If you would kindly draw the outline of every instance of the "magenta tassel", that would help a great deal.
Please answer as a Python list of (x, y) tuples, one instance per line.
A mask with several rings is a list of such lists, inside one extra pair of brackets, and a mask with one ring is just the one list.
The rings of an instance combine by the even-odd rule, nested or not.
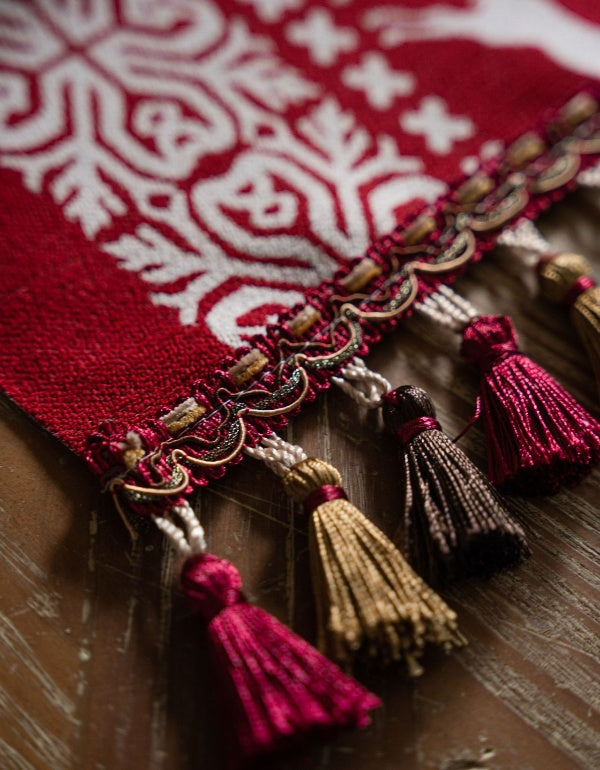
[(600, 424), (542, 368), (522, 353), (517, 346), (517, 338), (510, 318), (503, 316), (482, 316), (473, 320), (464, 331), (461, 351), (466, 360), (478, 366), (481, 373), (479, 399), (487, 445), (489, 479), (510, 494), (537, 495), (555, 493), (561, 486), (575, 484), (590, 471), (592, 465), (600, 456)]
[(225, 733), (230, 745), (232, 766), (238, 767), (260, 755), (285, 749), (301, 736), (347, 727), (364, 727), (370, 722), (368, 711), (380, 705), (379, 699), (346, 675), (334, 664), (272, 616), (258, 607), (247, 603), (242, 593), (239, 573), (231, 563), (209, 554), (202, 554), (189, 559), (183, 567), (182, 588), (195, 610), (207, 621), (214, 662), (214, 674), (221, 694)]

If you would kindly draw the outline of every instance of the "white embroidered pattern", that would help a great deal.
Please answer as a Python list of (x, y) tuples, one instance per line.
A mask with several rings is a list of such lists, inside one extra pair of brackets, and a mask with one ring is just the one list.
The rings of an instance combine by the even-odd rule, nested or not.
[[(291, 286), (308, 287), (331, 275), (337, 263), (330, 253), (350, 257), (362, 252), (374, 235), (391, 228), (395, 222), (394, 208), (415, 197), (431, 201), (445, 189), (442, 183), (424, 174), (420, 159), (400, 156), (393, 138), (381, 135), (375, 145), (367, 131), (357, 125), (353, 113), (342, 111), (337, 101), (328, 97), (298, 122), (297, 133), (287, 130), (259, 139), (252, 148), (239, 154), (228, 171), (221, 176), (197, 182), (189, 195), (164, 188), (159, 206), (146, 199), (141, 212), (151, 220), (178, 234), (190, 247), (183, 249), (156, 228), (142, 224), (133, 235), (125, 235), (103, 247), (126, 269), (138, 273), (143, 280), (166, 290), (151, 293), (153, 303), (177, 308), (182, 324), (195, 324), (204, 298), (234, 277), (261, 282), (260, 290), (247, 286), (217, 300), (205, 318), (214, 334), (228, 344), (241, 344), (241, 334), (256, 333), (258, 326), (235, 330), (235, 320), (256, 306), (271, 303), (290, 306), (300, 301), (302, 295)], [(205, 232), (207, 228), (241, 257), (230, 256)], [(361, 194), (365, 185), (371, 189), (367, 197)]]
[[(413, 197), (432, 200), (445, 189), (443, 184), (423, 174), (423, 164), (419, 158), (401, 156), (393, 138), (383, 135), (374, 142), (368, 132), (357, 124), (353, 113), (342, 110), (337, 100), (328, 97), (297, 122), (296, 132), (283, 131), (274, 136), (261, 138), (251, 149), (241, 153), (224, 176), (199, 182), (192, 191), (192, 203), (198, 215), (202, 214), (221, 238), (229, 240), (251, 256), (292, 257), (310, 261), (321, 278), (331, 274), (334, 265), (327, 248), (342, 256), (350, 257), (362, 252), (374, 236), (394, 224), (393, 209)], [(236, 215), (244, 211), (254, 227), (243, 227)], [(295, 232), (304, 231), (301, 235), (280, 234), (293, 227)], [(298, 219), (304, 208), (304, 219)], [(371, 190), (365, 197), (364, 188)]]
[[(34, 192), (47, 191), (73, 221), (123, 268), (136, 273), (149, 287), (152, 304), (173, 308), (184, 326), (204, 318), (214, 335), (232, 347), (262, 328), (254, 320), (257, 308), (296, 304), (304, 288), (330, 276), (341, 259), (359, 254), (376, 234), (395, 226), (394, 210), (413, 197), (433, 200), (445, 186), (425, 174), (421, 160), (400, 155), (395, 139), (384, 135), (374, 138), (316, 84), (297, 72), (277, 55), (275, 42), (250, 32), (242, 18), (225, 18), (216, 4), (207, 0), (123, 0), (113, 3), (43, 0), (27, 5), (16, 0), (0, 0), (4, 31), (0, 39), (0, 123), (4, 165), (21, 172), (25, 185)], [(314, 61), (326, 67), (358, 45), (358, 32), (335, 23), (331, 11), (315, 7), (285, 29), (295, 44), (307, 46)], [(300, 0), (238, 0), (251, 2), (259, 18), (275, 21), (304, 3)], [(108, 240), (105, 229), (134, 210), (143, 223)], [(202, 174), (203, 164), (216, 157), (228, 157), (222, 171)], [(411, 87), (409, 77), (394, 72), (394, 94)], [(381, 105), (393, 97), (374, 86), (372, 98)], [(287, 111), (301, 106), (303, 116), (290, 122)], [(363, 66), (381, 66), (381, 59), (364, 57)]]
[(349, 27), (340, 27), (336, 25), (330, 12), (324, 8), (314, 8), (307, 12), (303, 19), (288, 23), (286, 30), (286, 37), (290, 43), (308, 48), (310, 57), (315, 64), (325, 67), (335, 64), (341, 54), (352, 51), (357, 47), (359, 40), (358, 32)]
[(454, 142), (470, 138), (476, 132), (473, 123), (468, 117), (451, 115), (448, 111), (446, 103), (442, 98), (433, 95), (423, 98), (417, 111), (405, 111), (400, 118), (401, 126), (405, 132), (412, 134), (423, 135), (428, 150), (439, 155), (450, 153)]
[(475, 41), (487, 46), (532, 47), (540, 49), (551, 59), (566, 69), (598, 78), (600, 74), (600, 27), (585, 19), (556, 0), (473, 0), (460, 7), (441, 3), (421, 8), (401, 8), (390, 5), (370, 9), (364, 16), (365, 29), (379, 30), (379, 42), (384, 47), (394, 47), (409, 41), (466, 39)]
[[(235, 321), (254, 308), (269, 304), (292, 306), (302, 299), (301, 292), (284, 286), (309, 286), (314, 284), (314, 272), (307, 266), (279, 266), (275, 272), (271, 263), (265, 264), (229, 257), (188, 218), (187, 226), (179, 229), (188, 236), (189, 248), (183, 249), (151, 225), (140, 225), (133, 235), (122, 235), (118, 240), (105, 245), (105, 250), (117, 259), (122, 268), (139, 274), (143, 280), (154, 286), (168, 289), (173, 284), (186, 280), (184, 288), (174, 291), (158, 291), (150, 293), (153, 304), (175, 308), (183, 325), (194, 324), (197, 320), (199, 307), (205, 297), (231, 279), (242, 278), (273, 283), (275, 275), (281, 286), (244, 286), (234, 290), (208, 306), (207, 323), (215, 335), (222, 341), (234, 347), (242, 344), (242, 334), (251, 335), (261, 330), (258, 326), (243, 327)], [(186, 205), (183, 195), (179, 194), (169, 212), (165, 213), (162, 221), (167, 223), (174, 212), (171, 222), (179, 223), (177, 208)]]
[(342, 79), (346, 86), (353, 89), (364, 91), (366, 99), (373, 108), (380, 110), (391, 108), (396, 96), (409, 96), (415, 89), (415, 79), (413, 75), (407, 72), (393, 70), (389, 65), (385, 56), (376, 52), (369, 52), (364, 55), (359, 65), (349, 65), (343, 70)]
[[(317, 94), (320, 90), (274, 56), (270, 41), (251, 35), (242, 20), (227, 24), (213, 3), (132, 1), (122, 3), (122, 16), (131, 26), (118, 26), (110, 4), (44, 3), (44, 10), (54, 18), (52, 28), (33, 10), (17, 2), (3, 2), (3, 11), (20, 34), (0, 40), (0, 63), (18, 67), (34, 74), (41, 97), (37, 110), (33, 109), (27, 78), (17, 72), (4, 75), (0, 81), (0, 116), (3, 132), (4, 164), (23, 172), (27, 187), (38, 192), (49, 174), (56, 172), (48, 188), (69, 219), (80, 222), (89, 238), (127, 210), (125, 190), (136, 199), (152, 194), (152, 179), (175, 182), (187, 178), (204, 156), (233, 148), (239, 141), (250, 141), (266, 126), (272, 131), (281, 119), (276, 113)], [(7, 118), (24, 113), (28, 116), (12, 124)], [(135, 25), (143, 18), (145, 32)], [(69, 132), (66, 123), (68, 114), (72, 124)], [(225, 35), (217, 51), (212, 48)]]

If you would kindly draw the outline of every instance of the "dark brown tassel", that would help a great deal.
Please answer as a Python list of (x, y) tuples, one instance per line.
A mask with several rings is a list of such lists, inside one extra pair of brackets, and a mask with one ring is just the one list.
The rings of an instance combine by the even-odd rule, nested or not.
[(386, 425), (400, 440), (403, 448), (404, 494), (403, 518), (401, 526), (407, 559), (428, 582), (438, 584), (452, 579), (473, 575), (485, 575), (518, 562), (529, 554), (524, 532), (511, 516), (486, 478), (442, 430), (435, 417), (435, 409), (427, 393), (419, 388), (407, 385), (390, 392), (383, 399), (383, 414)]

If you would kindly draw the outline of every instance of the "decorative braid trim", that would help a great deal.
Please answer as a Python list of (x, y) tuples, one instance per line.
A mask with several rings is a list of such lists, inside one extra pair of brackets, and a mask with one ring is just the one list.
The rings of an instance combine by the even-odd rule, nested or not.
[[(501, 156), (483, 162), (475, 174), (456, 183), (444, 197), (372, 244), (363, 258), (341, 268), (332, 279), (306, 292), (306, 303), (280, 315), (280, 321), (229, 357), (210, 379), (197, 381), (178, 406), (161, 409), (155, 419), (135, 427), (108, 421), (89, 437), (86, 456), (91, 466), (121, 503), (139, 514), (158, 516), (182, 502), (187, 494), (224, 474), (227, 465), (241, 461), (244, 447), (256, 446), (262, 438), (284, 427), (305, 401), (312, 401), (357, 356), (365, 356), (375, 344), (444, 284), (449, 284), (494, 246), (503, 229), (536, 217), (588, 179), (600, 155), (600, 95), (588, 92), (577, 95), (542, 128), (518, 138)], [(195, 412), (188, 422), (187, 403)]]

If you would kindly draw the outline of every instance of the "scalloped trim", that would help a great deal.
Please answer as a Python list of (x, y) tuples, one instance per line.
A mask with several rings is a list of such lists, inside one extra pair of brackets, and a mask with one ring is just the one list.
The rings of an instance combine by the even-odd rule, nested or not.
[(541, 128), (517, 138), (501, 156), (484, 162), (475, 174), (460, 179), (443, 197), (372, 244), (363, 257), (341, 268), (332, 279), (306, 292), (306, 302), (282, 314), (278, 322), (234, 352), (210, 378), (196, 381), (176, 406), (159, 408), (156, 417), (136, 427), (109, 420), (88, 438), (86, 457), (95, 473), (138, 514), (157, 513), (197, 488), (225, 474), (226, 466), (241, 461), (243, 445), (254, 445), (260, 438), (284, 427), (305, 401), (312, 401), (354, 355), (366, 355), (377, 341), (411, 314), (413, 304), (443, 283), (452, 283), (466, 268), (494, 246), (501, 229), (524, 218), (533, 219), (578, 186), (576, 176), (600, 157), (600, 112), (597, 93), (585, 92), (572, 99)]

